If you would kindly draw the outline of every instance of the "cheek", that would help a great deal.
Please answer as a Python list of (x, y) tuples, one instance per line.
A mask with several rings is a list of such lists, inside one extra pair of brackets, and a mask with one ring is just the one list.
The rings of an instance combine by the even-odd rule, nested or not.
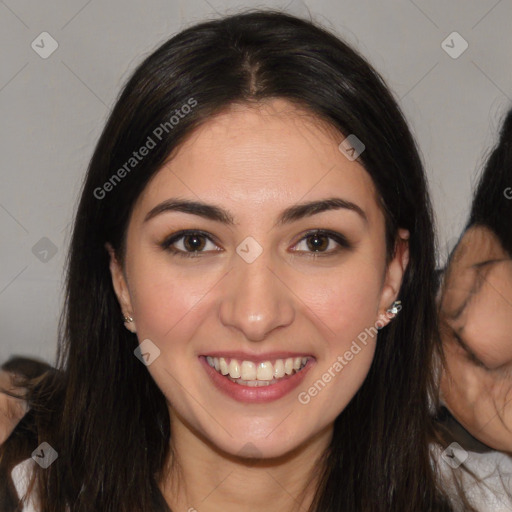
[(298, 281), (295, 290), (300, 298), (315, 315), (319, 319), (325, 324), (329, 338), (346, 340), (356, 336), (367, 327), (374, 326), (377, 319), (382, 277), (377, 270), (378, 264), (370, 268), (362, 270), (354, 268), (343, 268), (323, 275), (317, 274), (314, 279), (303, 281)]
[(202, 307), (202, 301), (214, 287), (215, 282), (221, 277), (211, 272), (201, 271), (201, 266), (180, 270), (173, 267), (168, 261), (147, 257), (139, 259), (140, 263), (134, 262), (131, 278), (131, 286), (132, 303), (139, 336), (148, 337), (163, 340), (187, 323), (189, 317), (194, 317)]
[(361, 386), (365, 379), (373, 360), (378, 333), (376, 325), (379, 302), (381, 276), (376, 263), (371, 269), (367, 268), (365, 272), (347, 268), (324, 277), (316, 276), (314, 286), (304, 286), (299, 289), (298, 293), (306, 306), (305, 313), (314, 324), (316, 332), (321, 338), (318, 347), (318, 362), (313, 387), (304, 390), (308, 397), (322, 396), (315, 401), (315, 407), (327, 408), (330, 412), (322, 412), (322, 416), (333, 415), (332, 420), (343, 410)]
[(510, 332), (512, 325), (511, 313), (512, 309), (510, 304), (490, 286), (484, 286), (482, 290), (468, 306), (466, 315), (467, 321), (464, 329), (466, 342), (478, 352), (489, 367), (494, 368), (512, 362), (512, 338)]

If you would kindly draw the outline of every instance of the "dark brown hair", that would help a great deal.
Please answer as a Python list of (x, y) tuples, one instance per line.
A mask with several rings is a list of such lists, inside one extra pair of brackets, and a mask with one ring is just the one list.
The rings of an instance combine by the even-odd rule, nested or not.
[(512, 257), (512, 134), (512, 109), (509, 109), (502, 123), (497, 143), (490, 153), (478, 181), (475, 191), (469, 218), (466, 229), (474, 225), (485, 225), (497, 235), (503, 247), (508, 253), (509, 257)]

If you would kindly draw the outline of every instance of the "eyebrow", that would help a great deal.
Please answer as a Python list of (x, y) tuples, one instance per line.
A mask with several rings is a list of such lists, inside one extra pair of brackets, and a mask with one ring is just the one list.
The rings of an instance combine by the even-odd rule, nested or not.
[[(201, 217), (228, 225), (235, 225), (234, 219), (230, 212), (218, 206), (197, 201), (193, 201), (185, 199), (168, 199), (157, 205), (148, 212), (144, 219), (144, 223), (165, 212), (176, 211), (196, 215)], [(274, 226), (275, 227), (290, 223), (300, 219), (331, 210), (344, 209), (354, 212), (359, 215), (366, 224), (368, 224), (368, 219), (363, 209), (356, 204), (347, 200), (336, 197), (332, 197), (323, 200), (307, 202), (294, 205), (284, 210), (279, 216)]]
[(451, 312), (447, 312), (445, 311), (443, 312), (445, 317), (450, 320), (457, 320), (462, 314), (466, 307), (469, 302), (472, 295), (471, 291), (469, 292), (468, 292), (464, 300), (461, 304), (457, 309)]
[(467, 306), (473, 295), (479, 292), (485, 280), (484, 278), (481, 278), (480, 271), (486, 267), (495, 264), (503, 262), (509, 260), (501, 258), (501, 259), (484, 260), (484, 261), (473, 264), (468, 268), (474, 269), (477, 273), (476, 277), (471, 290), (469, 290), (464, 300), (458, 308), (454, 311), (450, 313), (444, 313), (446, 318), (450, 320), (456, 320), (460, 317)]
[(498, 258), (500, 259), (495, 259), (487, 260), (473, 264), (472, 267), (478, 270), (487, 266), (499, 263), (506, 261), (510, 261), (510, 259), (508, 258)]

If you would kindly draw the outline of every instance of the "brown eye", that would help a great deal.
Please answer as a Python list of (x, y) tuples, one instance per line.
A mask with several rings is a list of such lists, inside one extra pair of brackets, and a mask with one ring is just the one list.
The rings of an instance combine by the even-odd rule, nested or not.
[(313, 251), (319, 251), (323, 252), (328, 248), (329, 244), (329, 238), (324, 235), (315, 234), (307, 238), (308, 242), (307, 243), (308, 247)]
[(343, 249), (351, 249), (352, 245), (348, 241), (342, 234), (326, 230), (316, 230), (306, 234), (299, 242), (296, 246), (297, 247), (301, 245), (306, 246), (302, 249), (293, 249), (297, 252), (312, 253), (313, 256), (319, 255), (323, 255), (327, 256), (335, 254), (339, 252)]
[[(196, 257), (208, 252), (219, 251), (217, 247), (210, 236), (204, 233), (197, 231), (182, 231), (172, 235), (162, 242), (160, 246), (174, 255), (186, 257)], [(211, 248), (207, 247), (211, 243)]]
[(191, 252), (195, 251), (199, 251), (203, 249), (206, 244), (202, 235), (185, 235), (183, 238), (183, 244), (186, 250)]

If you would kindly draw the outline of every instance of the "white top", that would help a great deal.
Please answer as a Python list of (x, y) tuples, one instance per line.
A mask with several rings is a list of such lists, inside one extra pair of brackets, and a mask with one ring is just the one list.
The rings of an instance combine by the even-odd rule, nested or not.
[[(453, 505), (456, 511), (465, 512), (461, 504), (456, 501), (456, 494), (454, 480), (456, 474), (463, 485), (466, 497), (472, 506), (480, 512), (512, 512), (512, 457), (501, 452), (495, 451), (480, 453), (472, 451), (466, 451), (454, 442), (453, 445), (457, 445), (460, 450), (456, 449), (455, 455), (461, 458), (462, 464), (454, 469), (448, 465), (447, 460), (453, 463), (453, 459), (447, 458), (443, 459), (442, 455), (443, 451), (438, 445), (431, 445), (432, 461), (443, 485), (453, 499)], [(472, 471), (481, 483), (476, 480), (465, 469)], [(454, 455), (453, 450), (450, 455)]]
[(15, 466), (11, 472), (11, 476), (19, 498), (26, 498), (27, 500), (22, 508), (23, 512), (38, 512), (34, 502), (31, 496), (25, 497), (26, 494), (33, 468), (36, 463), (32, 458), (29, 458)]
[(474, 500), (475, 506), (478, 510), (483, 510), (497, 512), (512, 512), (512, 457), (499, 452), (478, 453), (472, 452), (468, 452), (469, 456), (465, 465), (474, 471), (483, 481), (485, 485), (479, 485), (474, 479), (465, 486), (466, 493), (470, 499)]
[[(512, 495), (512, 457), (499, 452), (489, 452), (485, 453), (467, 452), (467, 458), (463, 463), (466, 468), (471, 470), (483, 481), (483, 485), (479, 485), (464, 472), (460, 472), (463, 477), (464, 486), (467, 496), (475, 508), (481, 512), (512, 512), (512, 496), (507, 495), (507, 491)], [(25, 460), (14, 467), (11, 473), (14, 485), (19, 497), (26, 499), (22, 512), (38, 512), (38, 509), (30, 496), (26, 496), (27, 489), (35, 462), (32, 458)], [(432, 447), (433, 461), (446, 484), (446, 488), (450, 491), (453, 487), (451, 468), (442, 460), (440, 447)]]

